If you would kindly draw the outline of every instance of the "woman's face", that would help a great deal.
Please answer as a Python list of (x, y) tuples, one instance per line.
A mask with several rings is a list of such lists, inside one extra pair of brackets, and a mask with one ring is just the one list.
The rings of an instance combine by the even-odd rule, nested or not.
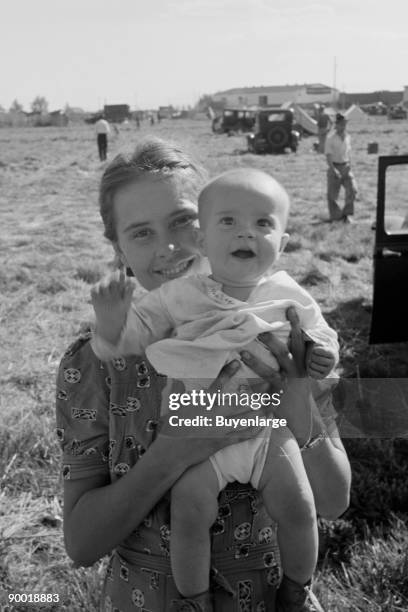
[(145, 177), (118, 190), (114, 197), (114, 212), (116, 225), (117, 241), (114, 245), (124, 264), (131, 268), (138, 281), (148, 290), (155, 289), (165, 282), (178, 277), (198, 272), (202, 269), (203, 259), (196, 242), (197, 214), (197, 205), (184, 197), (178, 180), (172, 178)]

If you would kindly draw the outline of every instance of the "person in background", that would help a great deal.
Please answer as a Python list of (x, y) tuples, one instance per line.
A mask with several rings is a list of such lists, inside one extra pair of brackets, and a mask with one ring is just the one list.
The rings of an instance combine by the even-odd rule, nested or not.
[[(346, 223), (353, 223), (352, 216), (354, 213), (354, 203), (357, 192), (357, 185), (354, 176), (351, 171), (351, 141), (350, 136), (347, 132), (347, 118), (341, 113), (337, 113), (335, 122), (334, 129), (327, 137), (325, 147), (325, 152), (328, 166), (327, 175), (327, 193), (329, 216), (329, 221), (338, 221), (342, 220)], [(341, 185), (345, 190), (345, 204), (343, 208), (339, 206), (338, 201)]]
[(323, 154), (325, 151), (325, 146), (326, 138), (330, 130), (332, 125), (331, 120), (329, 116), (325, 111), (325, 105), (319, 105), (317, 112), (318, 141), (318, 152)]
[(110, 127), (108, 122), (103, 114), (102, 114), (98, 120), (95, 125), (95, 129), (97, 137), (97, 143), (100, 161), (104, 161), (107, 159), (108, 137), (110, 133)]

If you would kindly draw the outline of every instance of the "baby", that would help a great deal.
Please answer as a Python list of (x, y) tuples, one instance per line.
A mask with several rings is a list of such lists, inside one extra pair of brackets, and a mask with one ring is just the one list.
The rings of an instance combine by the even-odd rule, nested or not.
[[(239, 351), (245, 348), (276, 368), (277, 362), (256, 338), (262, 332), (271, 331), (287, 341), (290, 327), (286, 319), (287, 308), (294, 305), (308, 343), (306, 368), (309, 376), (321, 380), (331, 372), (338, 359), (337, 334), (327, 325), (314, 299), (284, 272), (272, 273), (272, 269), (289, 238), (285, 231), (289, 210), (289, 198), (282, 186), (268, 174), (253, 169), (238, 169), (223, 173), (208, 183), (199, 195), (199, 221), (198, 240), (210, 263), (211, 276), (197, 275), (174, 280), (149, 293), (136, 303), (132, 303), (133, 284), (122, 276), (113, 278), (107, 286), (93, 289), (92, 300), (96, 315), (96, 328), (92, 343), (95, 353), (104, 360), (145, 351), (156, 370), (172, 379), (182, 380), (187, 390), (194, 388), (194, 379), (215, 379), (224, 364), (239, 357)], [(284, 576), (281, 586), (286, 591), (303, 592), (313, 573), (317, 557), (317, 526), (313, 497), (297, 445), (293, 445), (291, 433), (285, 428), (278, 430), (267, 429), (253, 439), (222, 449), (207, 461), (186, 471), (172, 490), (171, 517), (171, 564), (177, 588), (184, 597), (203, 594), (209, 589), (210, 544), (209, 530), (218, 514), (217, 496), (229, 481), (249, 482), (260, 491), (269, 515), (278, 523), (278, 539)], [(239, 381), (256, 376), (242, 364), (237, 376)], [(283, 612), (302, 610), (302, 604), (287, 605), (281, 602)]]

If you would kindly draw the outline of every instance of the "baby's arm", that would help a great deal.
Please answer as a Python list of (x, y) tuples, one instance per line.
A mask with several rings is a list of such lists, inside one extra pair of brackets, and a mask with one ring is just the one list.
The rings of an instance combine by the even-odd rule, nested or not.
[(102, 283), (93, 288), (91, 295), (96, 317), (96, 324), (91, 344), (96, 355), (103, 360), (108, 360), (116, 357), (143, 353), (148, 345), (169, 335), (174, 327), (174, 322), (171, 317), (161, 298), (159, 289), (146, 294), (137, 304), (132, 303), (132, 296), (134, 288), (132, 281), (126, 278), (123, 272), (110, 276), (107, 282)]
[(308, 376), (318, 380), (327, 377), (337, 364), (339, 360), (339, 347), (337, 334), (328, 324), (324, 318), (317, 302), (303, 289), (303, 297), (304, 303), (307, 307), (303, 313), (304, 319), (302, 322), (302, 312), (299, 313), (306, 342), (306, 362), (305, 364)]

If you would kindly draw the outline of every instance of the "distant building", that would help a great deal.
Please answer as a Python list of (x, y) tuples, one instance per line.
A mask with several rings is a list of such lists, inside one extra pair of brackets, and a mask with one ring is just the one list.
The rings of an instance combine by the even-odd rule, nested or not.
[(354, 104), (359, 105), (368, 105), (375, 104), (379, 102), (387, 106), (401, 104), (403, 100), (404, 91), (383, 91), (379, 91), (360, 93), (342, 93), (341, 96), (342, 106), (346, 107), (346, 108)]
[(171, 118), (174, 112), (174, 108), (170, 105), (171, 106), (159, 106), (158, 111), (158, 116), (160, 119), (167, 118)]
[(49, 114), (49, 125), (54, 126), (61, 127), (65, 127), (68, 125), (69, 121), (68, 117), (65, 113), (60, 110), (54, 110), (56, 111), (51, 111)]
[(302, 105), (312, 105), (318, 103), (330, 105), (337, 105), (341, 93), (336, 89), (327, 86), (322, 84), (300, 84), (298, 85), (270, 86), (249, 87), (235, 88), (215, 93), (210, 97), (216, 102), (221, 102), (226, 106), (240, 107), (263, 106), (279, 106), (286, 102), (290, 102)]
[(130, 109), (129, 105), (125, 104), (119, 104), (115, 105), (104, 105), (104, 114), (107, 121), (114, 123), (121, 123), (126, 119), (130, 119), (131, 117)]

